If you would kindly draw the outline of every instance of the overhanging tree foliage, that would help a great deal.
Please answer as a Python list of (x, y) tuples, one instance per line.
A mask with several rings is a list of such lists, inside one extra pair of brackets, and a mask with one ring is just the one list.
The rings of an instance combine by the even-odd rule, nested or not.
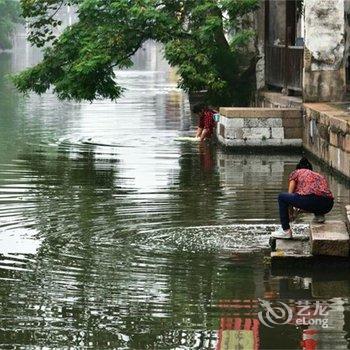
[[(249, 99), (254, 83), (254, 72), (256, 57), (250, 46), (255, 32), (245, 24), (247, 16), (257, 9), (258, 0), (75, 0), (68, 1), (41, 0), (22, 0), (23, 15), (29, 21), (30, 27), (29, 41), (39, 47), (46, 46), (42, 62), (14, 77), (15, 86), (22, 92), (32, 90), (39, 94), (44, 92), (52, 86), (56, 94), (62, 99), (91, 100), (99, 98), (117, 99), (121, 94), (123, 89), (118, 83), (114, 72), (115, 68), (121, 69), (132, 66), (131, 56), (148, 40), (153, 40), (163, 43), (165, 48), (165, 56), (172, 66), (177, 67), (181, 79), (180, 86), (188, 91), (207, 90), (210, 101), (215, 104), (245, 104)], [(80, 21), (65, 29), (59, 37), (55, 37), (53, 29), (61, 24), (56, 18), (56, 14), (63, 6), (68, 4), (76, 6)]]
[(21, 22), (19, 17), (20, 9), (19, 2), (15, 0), (0, 0), (0, 50), (10, 49), (12, 47), (11, 36), (15, 27), (15, 23)]

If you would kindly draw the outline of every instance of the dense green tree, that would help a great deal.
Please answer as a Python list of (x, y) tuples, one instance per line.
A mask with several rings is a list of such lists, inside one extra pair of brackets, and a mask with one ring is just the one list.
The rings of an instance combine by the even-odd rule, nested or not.
[(13, 32), (15, 27), (15, 23), (18, 23), (20, 20), (19, 16), (20, 10), (19, 2), (15, 0), (0, 0), (0, 50), (8, 49), (12, 48), (11, 35)]
[[(245, 104), (249, 100), (254, 84), (255, 52), (252, 48), (254, 33), (247, 19), (258, 7), (258, 0), (59, 0), (22, 0), (23, 15), (29, 22), (30, 29), (29, 40), (39, 47), (45, 46), (43, 62), (15, 76), (14, 81), (18, 89), (23, 92), (32, 90), (38, 93), (43, 93), (52, 86), (55, 93), (62, 99), (91, 100), (98, 98), (117, 99), (124, 89), (118, 84), (113, 68), (123, 69), (132, 65), (131, 56), (148, 40), (153, 40), (163, 43), (165, 56), (173, 67), (177, 67), (181, 79), (180, 86), (188, 91), (207, 90), (211, 102), (215, 104)], [(71, 26), (66, 28), (60, 36), (56, 38), (54, 28), (60, 25), (55, 14), (66, 4), (74, 5), (78, 13), (78, 21)]]

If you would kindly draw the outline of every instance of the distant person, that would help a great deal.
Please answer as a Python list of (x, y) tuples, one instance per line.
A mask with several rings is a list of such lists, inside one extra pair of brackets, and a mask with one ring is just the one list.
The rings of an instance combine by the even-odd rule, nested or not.
[(289, 207), (294, 207), (310, 213), (314, 213), (315, 216), (314, 221), (318, 223), (324, 223), (325, 219), (324, 215), (332, 209), (334, 202), (334, 198), (329, 188), (326, 178), (322, 175), (316, 172), (314, 172), (311, 164), (304, 156), (297, 165), (295, 170), (290, 174), (289, 179), (288, 193), (280, 193), (278, 197), (279, 211), (282, 230), (273, 234), (273, 237), (289, 239), (292, 238), (292, 232), (290, 228)]
[(194, 105), (192, 109), (192, 113), (198, 116), (199, 118), (198, 126), (196, 134), (196, 137), (201, 141), (206, 140), (204, 139), (209, 139), (212, 137), (213, 133), (216, 123), (214, 119), (214, 115), (218, 113), (218, 112), (210, 108), (206, 105), (202, 103), (197, 103), (199, 104)]

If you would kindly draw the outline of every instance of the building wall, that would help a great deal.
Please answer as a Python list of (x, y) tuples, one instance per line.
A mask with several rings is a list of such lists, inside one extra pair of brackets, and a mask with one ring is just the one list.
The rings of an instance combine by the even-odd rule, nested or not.
[[(350, 78), (350, 72), (345, 72), (350, 64), (349, 60), (350, 44), (350, 0), (306, 0), (304, 8), (304, 18), (298, 20), (296, 38), (304, 37), (305, 48), (304, 55), (303, 84), (303, 102), (316, 102), (339, 101), (343, 100), (346, 90), (347, 73)], [(284, 45), (286, 12), (286, 1), (270, 1), (269, 12), (269, 34), (265, 41), (265, 11), (261, 10), (257, 12), (258, 51), (261, 58), (257, 65), (257, 86), (260, 91), (265, 84), (264, 67), (265, 62), (264, 55), (264, 43)], [(261, 1), (261, 8), (265, 8), (264, 1)]]
[(256, 48), (258, 52), (258, 60), (256, 66), (256, 80), (257, 90), (264, 88), (265, 84), (265, 4), (264, 0), (260, 0), (260, 6), (259, 10), (255, 13), (255, 28), (257, 32), (256, 43)]
[(345, 55), (344, 53), (345, 59), (346, 79), (346, 84), (349, 85), (350, 71), (350, 57), (349, 59), (350, 51), (350, 0), (346, 0), (344, 1), (345, 19)]
[(303, 93), (304, 102), (331, 101), (338, 101), (342, 100), (345, 90), (346, 85), (344, 60), (345, 44), (344, 0), (309, 0), (305, 2), (305, 39), (304, 62)]

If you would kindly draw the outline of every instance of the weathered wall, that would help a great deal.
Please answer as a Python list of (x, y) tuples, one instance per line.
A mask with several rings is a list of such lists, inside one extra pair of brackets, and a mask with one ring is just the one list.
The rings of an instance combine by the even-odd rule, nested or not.
[(256, 47), (258, 54), (258, 60), (256, 66), (256, 80), (257, 90), (262, 89), (265, 85), (265, 4), (264, 0), (260, 0), (260, 7), (258, 11), (257, 10), (254, 17), (255, 21), (255, 27), (257, 34), (256, 43)]
[(345, 39), (344, 0), (307, 0), (305, 3), (305, 39), (304, 62), (303, 96), (304, 102), (321, 101), (337, 101), (342, 100), (345, 90), (345, 67), (344, 63)]
[(323, 103), (317, 104), (304, 104), (305, 111), (303, 121), (304, 125), (303, 146), (312, 153), (331, 167), (350, 179), (350, 117), (349, 113)]
[(346, 76), (347, 84), (349, 84), (349, 75), (350, 77), (349, 71), (350, 61), (349, 57), (350, 51), (350, 0), (346, 0), (344, 1), (345, 19), (345, 55), (344, 53), (345, 59), (345, 68), (347, 71)]
[(289, 109), (279, 108), (275, 109), (267, 108), (220, 108), (220, 119), (217, 126), (217, 136), (220, 143), (226, 146), (245, 147), (249, 146), (258, 147), (279, 147), (288, 146), (301, 147), (302, 143), (302, 121), (300, 109)]

